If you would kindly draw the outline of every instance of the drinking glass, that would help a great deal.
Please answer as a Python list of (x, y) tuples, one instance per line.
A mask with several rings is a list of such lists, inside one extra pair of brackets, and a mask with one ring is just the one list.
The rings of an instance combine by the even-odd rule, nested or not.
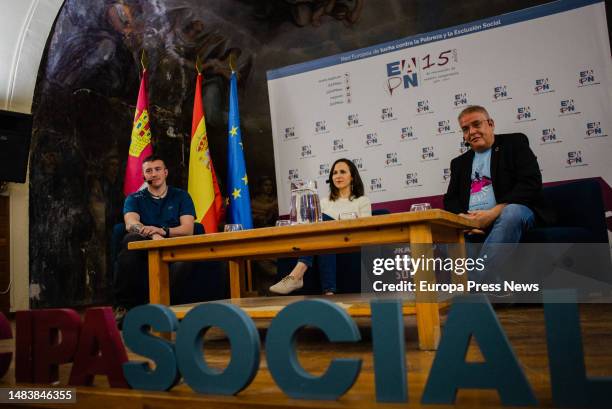
[(282, 219), (280, 219), (276, 221), (276, 225), (277, 227), (284, 226), (289, 226), (291, 224), (290, 220)]
[(429, 203), (419, 203), (411, 205), (410, 211), (412, 212), (423, 211), (431, 209), (431, 204)]
[(224, 227), (224, 232), (228, 232), (239, 231), (243, 230), (243, 228), (242, 224), (226, 224)]

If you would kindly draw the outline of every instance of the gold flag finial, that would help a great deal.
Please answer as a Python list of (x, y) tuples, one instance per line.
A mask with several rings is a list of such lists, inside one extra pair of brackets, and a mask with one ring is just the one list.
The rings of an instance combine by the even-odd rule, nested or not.
[(146, 56), (144, 48), (141, 53), (141, 58), (140, 60), (143, 72), (144, 71), (146, 71)]
[(230, 53), (229, 58), (229, 65), (232, 72), (235, 72), (235, 55), (232, 53)]
[(199, 53), (196, 57), (195, 67), (198, 74), (201, 74), (202, 62), (200, 58), (200, 57)]

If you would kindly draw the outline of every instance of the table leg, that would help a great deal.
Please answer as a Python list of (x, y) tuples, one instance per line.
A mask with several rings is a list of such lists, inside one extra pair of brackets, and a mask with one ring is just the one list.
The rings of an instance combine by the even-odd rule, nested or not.
[(243, 277), (245, 271), (244, 260), (229, 260), (230, 286), (230, 294), (231, 298), (241, 298), (244, 291), (245, 291), (244, 286), (245, 285)]
[(246, 292), (249, 294), (253, 293), (253, 286), (252, 269), (252, 265), (251, 260), (247, 260), (249, 261), (246, 261)]
[(169, 274), (169, 267), (168, 263), (163, 261), (162, 258), (161, 250), (149, 250), (148, 256), (149, 272), (149, 302), (152, 304), (170, 305)]
[[(466, 251), (464, 234), (462, 230), (457, 230), (457, 244), (449, 244), (450, 251), (449, 252), (449, 256), (454, 259), (462, 258), (465, 259), (466, 257)], [(464, 288), (467, 289), (467, 272), (465, 272), (461, 275), (457, 275), (454, 271), (452, 277), (452, 283), (457, 284), (463, 284)]]
[[(419, 282), (424, 281), (431, 283), (436, 283), (435, 271), (421, 268), (415, 273), (414, 280), (417, 287), (416, 296), (416, 312), (419, 347), (422, 350), (436, 350), (440, 339), (440, 328), (439, 307), (436, 301), (436, 296), (435, 292), (419, 292)], [(433, 257), (432, 245), (433, 241), (431, 226), (428, 224), (415, 224), (410, 226), (410, 246), (413, 258), (418, 258), (422, 256), (426, 258)]]
[[(162, 258), (161, 250), (149, 250), (148, 254), (149, 274), (149, 304), (159, 304), (169, 306), (170, 302), (169, 277), (169, 264), (163, 261)], [(172, 340), (172, 333), (167, 332), (159, 333), (155, 332), (153, 333), (167, 340)]]

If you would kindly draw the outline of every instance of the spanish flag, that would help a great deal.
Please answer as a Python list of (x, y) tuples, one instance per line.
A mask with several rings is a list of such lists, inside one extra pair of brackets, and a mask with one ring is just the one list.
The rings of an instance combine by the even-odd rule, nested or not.
[(202, 74), (198, 73), (197, 77), (193, 111), (192, 128), (192, 135), (190, 149), (188, 191), (194, 202), (196, 210), (196, 220), (203, 224), (206, 233), (216, 232), (222, 213), (222, 198), (213, 165), (208, 143), (201, 89), (202, 85)]
[(151, 134), (148, 109), (147, 78), (147, 70), (143, 69), (142, 77), (139, 91), (133, 126), (124, 182), (124, 194), (127, 196), (139, 190), (143, 185), (143, 181), (142, 164), (144, 159), (153, 153), (151, 142)]

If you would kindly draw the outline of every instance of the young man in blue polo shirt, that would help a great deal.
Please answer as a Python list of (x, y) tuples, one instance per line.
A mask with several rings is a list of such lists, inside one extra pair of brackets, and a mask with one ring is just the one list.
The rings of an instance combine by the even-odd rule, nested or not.
[[(127, 233), (122, 241), (122, 248), (118, 255), (114, 283), (115, 317), (119, 323), (129, 308), (148, 303), (148, 265), (147, 252), (141, 251), (132, 251), (127, 249), (128, 242), (143, 240), (159, 240), (171, 237), (185, 236), (193, 234), (195, 216), (195, 209), (192, 199), (186, 191), (167, 185), (166, 180), (168, 175), (168, 171), (162, 158), (153, 155), (146, 158), (143, 163), (143, 177), (148, 187), (128, 196), (125, 201), (123, 213)], [(172, 263), (170, 267), (171, 289), (173, 283), (180, 281), (180, 278), (189, 274), (190, 263)]]

